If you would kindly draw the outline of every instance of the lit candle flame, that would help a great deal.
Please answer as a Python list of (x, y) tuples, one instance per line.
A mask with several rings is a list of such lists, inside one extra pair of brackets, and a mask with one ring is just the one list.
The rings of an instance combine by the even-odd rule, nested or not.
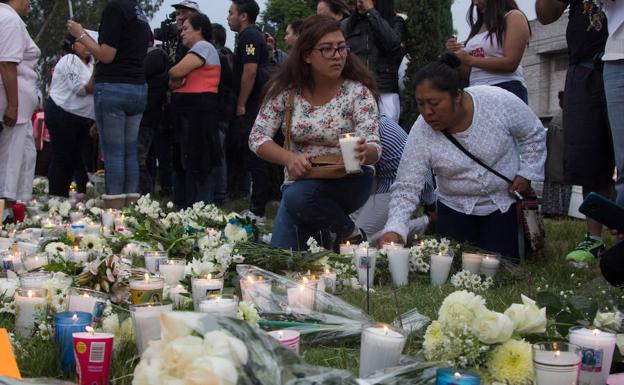
[(600, 333), (601, 332), (597, 329), (593, 329), (592, 333), (594, 337), (595, 336), (598, 336)]
[(299, 289), (302, 293), (305, 287), (304, 286), (304, 285), (300, 285), (299, 288)]
[(454, 378), (461, 378), (462, 375), (460, 374), (462, 373), (456, 372), (453, 374)]
[(325, 274), (330, 274), (330, 270), (329, 269), (325, 269)]
[(86, 332), (87, 332), (91, 335), (95, 334), (94, 333), (94, 328), (90, 326), (86, 326), (85, 328)]
[(284, 334), (283, 331), (279, 330), (281, 331), (278, 331), (278, 336), (280, 340), (283, 339)]
[(78, 318), (77, 314), (74, 313), (72, 317), (72, 321), (76, 321)]
[(387, 325), (384, 325), (384, 333), (387, 335), (389, 331), (389, 329)]
[(34, 297), (33, 296), (33, 294), (32, 290), (28, 290), (27, 292), (27, 296), (30, 298)]
[(212, 274), (207, 274), (206, 277), (206, 279), (211, 280), (212, 278)]
[(89, 298), (89, 297), (88, 293), (84, 293), (83, 296), (85, 298)]
[(347, 241), (346, 244), (346, 246), (350, 246), (350, 241)]
[(182, 289), (184, 287), (180, 284), (178, 284), (177, 287), (178, 289)]
[(307, 277), (303, 277), (303, 281), (304, 285), (306, 283), (308, 283), (308, 278)]
[(560, 357), (561, 353), (558, 349), (555, 353), (555, 357), (558, 358)]
[(252, 276), (247, 276), (247, 281), (250, 283), (254, 283), (254, 280)]
[(150, 278), (148, 273), (145, 273), (145, 279), (146, 283), (149, 283), (150, 282)]

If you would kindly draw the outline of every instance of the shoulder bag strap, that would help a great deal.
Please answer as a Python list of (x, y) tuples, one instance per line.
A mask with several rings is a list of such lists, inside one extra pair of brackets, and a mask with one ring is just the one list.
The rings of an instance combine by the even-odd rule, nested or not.
[(285, 123), (284, 138), (285, 136), (284, 147), (285, 149), (290, 150), (291, 140), (292, 114), (293, 115), (294, 106), (295, 88), (289, 90), (288, 96), (287, 103), (285, 107), (285, 115), (284, 119)]
[(456, 146), (460, 150), (474, 161), (498, 177), (504, 180), (510, 184), (513, 184), (513, 181), (492, 168), (486, 164), (470, 152), (458, 142), (456, 138), (450, 133), (446, 129), (442, 131), (442, 132), (448, 140)]

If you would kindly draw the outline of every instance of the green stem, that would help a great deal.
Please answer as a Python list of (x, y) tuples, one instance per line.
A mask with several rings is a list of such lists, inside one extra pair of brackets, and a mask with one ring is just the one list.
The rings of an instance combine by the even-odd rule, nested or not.
[(299, 326), (319, 328), (323, 326), (322, 324), (314, 323), (297, 322), (291, 321), (276, 321), (264, 320), (260, 320), (259, 323), (260, 326), (273, 327), (295, 327)]
[(186, 240), (194, 238), (193, 236), (186, 236), (179, 238), (173, 242), (172, 243), (167, 249), (167, 253), (171, 251), (173, 248), (175, 246), (182, 241), (186, 241)]

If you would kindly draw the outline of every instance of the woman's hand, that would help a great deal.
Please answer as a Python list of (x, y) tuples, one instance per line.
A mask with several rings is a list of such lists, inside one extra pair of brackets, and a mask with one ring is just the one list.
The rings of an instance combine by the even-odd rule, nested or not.
[(176, 79), (170, 78), (169, 81), (169, 88), (172, 90), (174, 90), (182, 87), (185, 83), (185, 78)]
[(18, 107), (16, 106), (7, 106), (3, 116), (3, 125), (7, 127), (13, 127), (16, 125), (18, 113)]
[(516, 176), (512, 184), (509, 189), (509, 194), (514, 197), (517, 197), (516, 192), (525, 197), (529, 197), (533, 195), (533, 190), (532, 192), (530, 181), (521, 176)]
[(312, 156), (308, 154), (299, 154), (291, 153), (291, 156), (289, 160), (286, 165), (290, 179), (297, 180), (303, 178), (308, 172), (312, 166), (309, 159)]
[(81, 35), (85, 34), (85, 31), (82, 25), (72, 20), (68, 20), (67, 25), (67, 29), (68, 31), (74, 38), (79, 39)]
[(446, 44), (446, 48), (449, 52), (454, 53), (460, 50), (464, 50), (464, 46), (462, 43), (458, 42), (456, 37), (451, 37), (447, 40)]
[(358, 159), (360, 165), (365, 165), (366, 163), (367, 145), (364, 138), (359, 138), (358, 142), (354, 148), (355, 156), (356, 159)]
[(396, 244), (398, 243), (402, 243), (402, 239), (398, 233), (394, 232), (390, 232), (383, 234), (378, 240), (378, 246), (379, 248), (383, 247), (383, 245), (392, 243)]

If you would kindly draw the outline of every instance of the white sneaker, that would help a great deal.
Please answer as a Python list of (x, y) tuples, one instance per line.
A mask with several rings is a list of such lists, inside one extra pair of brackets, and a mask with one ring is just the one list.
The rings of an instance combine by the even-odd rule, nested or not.
[(266, 221), (266, 217), (262, 216), (263, 217), (258, 216), (248, 209), (249, 210), (245, 210), (239, 214), (243, 217), (246, 217), (256, 221), (256, 223), (263, 223)]

